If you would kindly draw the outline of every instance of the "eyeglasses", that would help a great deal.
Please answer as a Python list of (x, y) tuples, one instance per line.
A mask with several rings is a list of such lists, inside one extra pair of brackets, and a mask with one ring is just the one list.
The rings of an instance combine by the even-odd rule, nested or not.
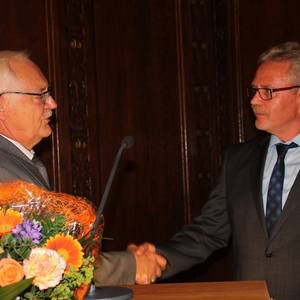
[(47, 90), (41, 93), (27, 92), (21, 92), (15, 91), (17, 92), (12, 91), (8, 91), (0, 93), (0, 97), (5, 94), (16, 94), (23, 95), (34, 96), (39, 98), (42, 104), (45, 104), (46, 101), (49, 96), (51, 96), (51, 93), (53, 89), (50, 85)]
[(259, 95), (262, 100), (268, 101), (272, 99), (273, 97), (273, 93), (276, 92), (289, 90), (297, 88), (300, 88), (300, 86), (294, 86), (278, 88), (259, 88), (251, 86), (247, 87), (247, 94), (249, 99), (252, 99), (258, 91), (258, 93)]

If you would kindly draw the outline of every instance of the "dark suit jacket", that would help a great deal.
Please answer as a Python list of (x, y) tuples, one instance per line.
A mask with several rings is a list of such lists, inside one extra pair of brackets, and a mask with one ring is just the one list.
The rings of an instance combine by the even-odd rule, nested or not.
[(50, 190), (50, 185), (43, 177), (37, 168), (29, 158), (12, 143), (6, 139), (0, 135), (0, 182), (10, 181), (18, 179), (33, 183), (47, 190)]
[(233, 245), (235, 280), (266, 280), (271, 296), (278, 300), (285, 300), (300, 299), (300, 176), (298, 175), (291, 190), (279, 220), (274, 227), (269, 238), (266, 229), (262, 197), (262, 178), (266, 153), (269, 141), (269, 136), (265, 136), (246, 143), (233, 146), (226, 152), (220, 176), (217, 184), (211, 193), (209, 200), (203, 208), (201, 216), (195, 218), (192, 224), (185, 227), (169, 241), (158, 246), (159, 251), (168, 258), (168, 266), (164, 274), (164, 278), (186, 269), (204, 260), (215, 250), (226, 246), (231, 236)]
[[(50, 185), (45, 181), (37, 168), (16, 146), (6, 139), (0, 136), (0, 182), (5, 182), (18, 179), (33, 183), (47, 190), (50, 190)], [(94, 281), (96, 286), (106, 285), (127, 284), (133, 284), (135, 281), (135, 275), (136, 269), (134, 256), (128, 251), (121, 251), (119, 252), (111, 252), (103, 253), (96, 259), (95, 266)]]

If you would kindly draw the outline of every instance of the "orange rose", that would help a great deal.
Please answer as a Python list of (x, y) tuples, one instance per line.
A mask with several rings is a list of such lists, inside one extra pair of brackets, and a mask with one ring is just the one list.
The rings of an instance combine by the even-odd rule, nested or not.
[(16, 260), (8, 258), (4, 258), (0, 260), (0, 285), (1, 287), (18, 282), (19, 281), (24, 277), (24, 272), (22, 267)]

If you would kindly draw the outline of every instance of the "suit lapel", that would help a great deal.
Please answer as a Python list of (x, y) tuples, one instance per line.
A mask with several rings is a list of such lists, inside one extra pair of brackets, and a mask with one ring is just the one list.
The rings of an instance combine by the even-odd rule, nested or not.
[(263, 174), (265, 161), (267, 153), (269, 142), (269, 136), (262, 139), (258, 144), (258, 146), (255, 150), (253, 154), (252, 159), (250, 166), (251, 170), (250, 171), (251, 189), (252, 197), (250, 197), (254, 200), (257, 212), (263, 229), (267, 236), (267, 231), (265, 222), (265, 218), (263, 206), (262, 187)]
[(290, 191), (282, 212), (278, 221), (274, 226), (273, 230), (271, 231), (270, 240), (272, 240), (279, 232), (282, 227), (286, 221), (290, 213), (294, 211), (296, 206), (299, 205), (300, 183), (300, 176), (299, 171), (294, 182), (294, 183)]
[(22, 161), (19, 162), (22, 164), (22, 167), (27, 169), (31, 174), (34, 179), (38, 182), (37, 184), (42, 187), (48, 189), (46, 190), (51, 190), (50, 184), (45, 179), (35, 165), (28, 159), (29, 162), (27, 162), (31, 165), (30, 167)]

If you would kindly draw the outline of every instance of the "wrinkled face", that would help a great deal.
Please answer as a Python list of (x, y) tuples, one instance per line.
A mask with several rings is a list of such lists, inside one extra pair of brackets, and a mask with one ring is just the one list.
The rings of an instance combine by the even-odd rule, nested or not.
[[(48, 137), (51, 133), (51, 129), (49, 125), (50, 118), (52, 114), (52, 110), (57, 107), (55, 100), (50, 95), (45, 98), (45, 102), (41, 101), (41, 97), (29, 95), (11, 94), (3, 94), (0, 98), (0, 132), (10, 138), (19, 142), (28, 149), (30, 150), (43, 138)], [(16, 74), (16, 78), (10, 77), (9, 78), (6, 83), (6, 87), (2, 87), (0, 92), (10, 91), (17, 92), (41, 93), (47, 90), (48, 86), (48, 83), (38, 67), (30, 61), (26, 59), (19, 59), (9, 63)]]
[[(291, 139), (300, 132), (300, 89), (296, 87), (296, 89), (274, 92), (271, 100), (267, 101), (261, 99), (258, 92), (255, 95), (251, 100), (251, 105), (256, 117), (255, 125), (258, 129), (263, 130), (275, 135), (284, 141)], [(299, 85), (300, 82), (296, 82), (291, 75), (291, 66), (290, 62), (276, 62), (268, 61), (259, 66), (252, 84), (252, 86), (259, 88), (263, 87), (266, 88), (277, 88), (288, 87), (296, 85)]]

